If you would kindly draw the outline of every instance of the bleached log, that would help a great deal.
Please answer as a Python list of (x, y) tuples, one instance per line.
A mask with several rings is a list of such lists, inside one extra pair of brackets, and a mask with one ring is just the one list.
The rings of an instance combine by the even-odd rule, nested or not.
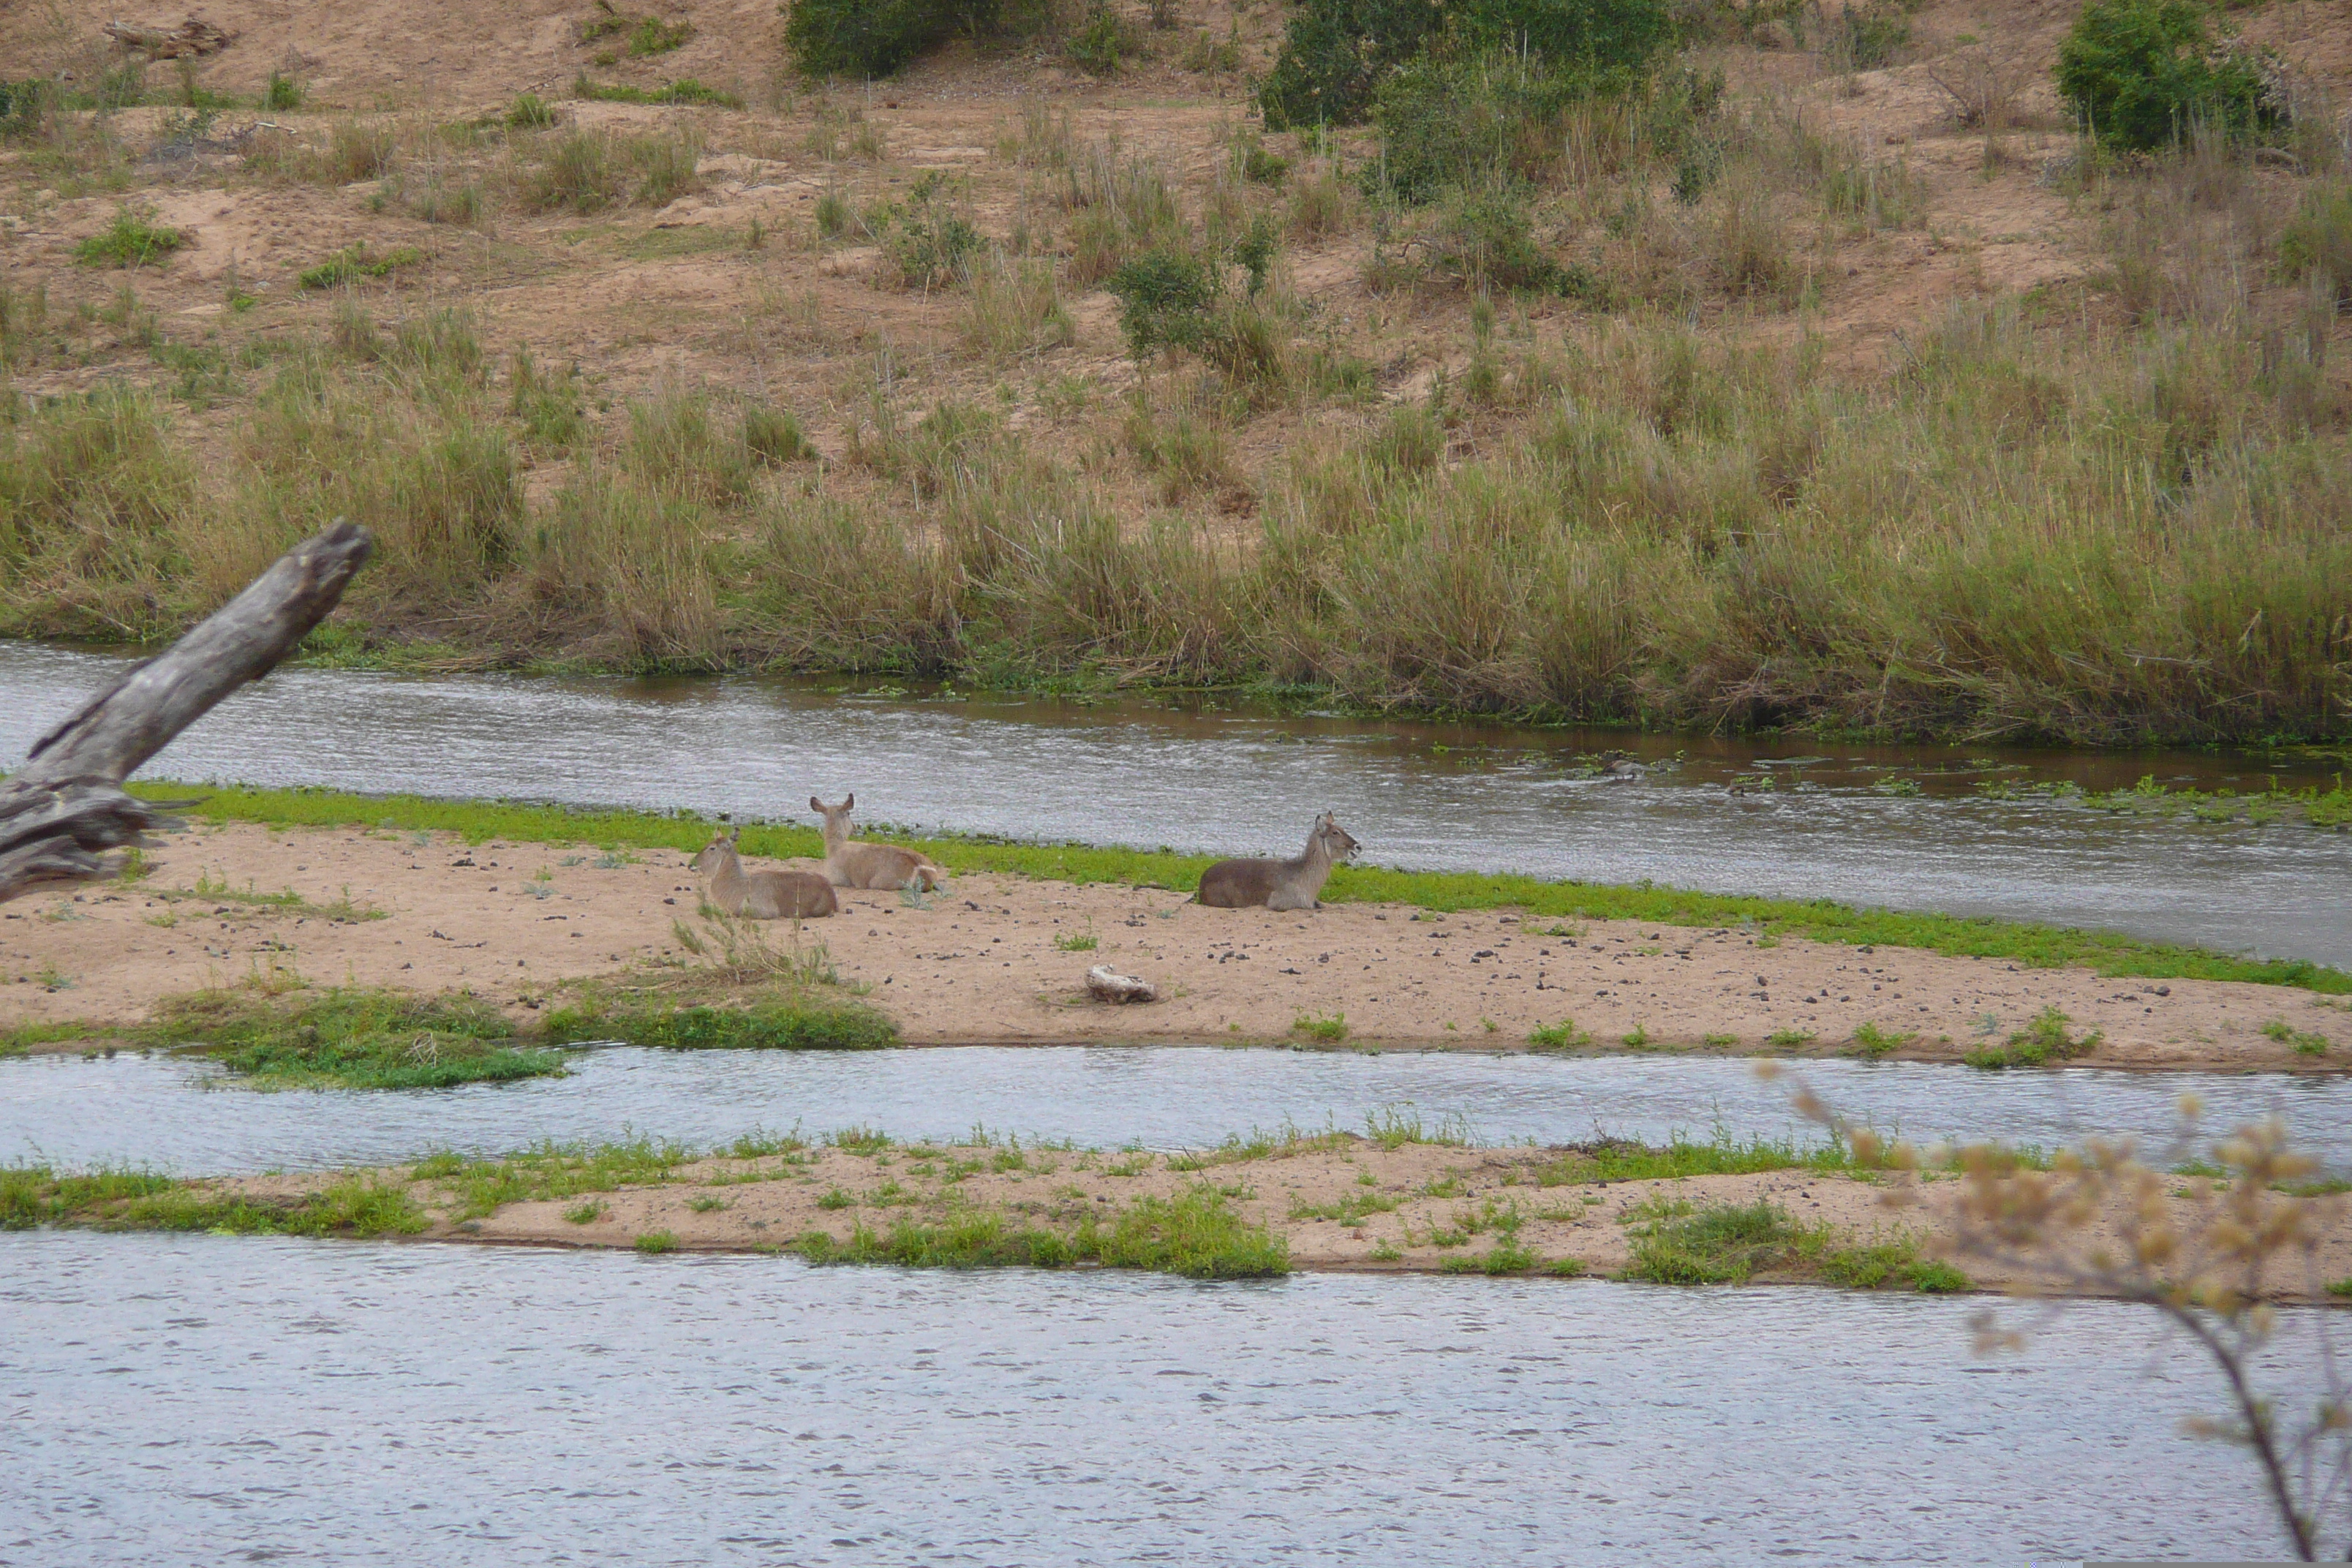
[(1141, 978), (1118, 973), (1106, 965), (1097, 964), (1087, 971), (1087, 981), (1088, 992), (1098, 1000), (1117, 1004), (1150, 1003), (1158, 999), (1157, 987)]
[(270, 671), (337, 605), (351, 578), (373, 550), (367, 531), (339, 519), (330, 529), (285, 554), (240, 595), (158, 657), (135, 668), (37, 742), (24, 767), (0, 785), (0, 902), (45, 881), (90, 879), (105, 874), (104, 852), (140, 842), (142, 832), (167, 824), (175, 803), (142, 802), (121, 788), (124, 779), (236, 688)]

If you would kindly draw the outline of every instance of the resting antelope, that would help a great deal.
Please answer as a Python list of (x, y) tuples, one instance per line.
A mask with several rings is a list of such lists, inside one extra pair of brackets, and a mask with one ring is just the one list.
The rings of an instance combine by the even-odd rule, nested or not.
[(1223, 908), (1265, 908), (1280, 910), (1319, 909), (1318, 894), (1335, 863), (1350, 858), (1360, 846), (1326, 812), (1318, 817), (1303, 854), (1291, 859), (1238, 858), (1218, 862), (1203, 872), (1196, 900), (1205, 906)]
[(852, 839), (850, 816), (856, 798), (852, 793), (839, 805), (827, 805), (813, 795), (809, 805), (822, 816), (825, 850), (824, 873), (835, 886), (867, 889), (936, 889), (946, 877), (943, 869), (916, 852), (893, 846), (867, 843)]
[(808, 919), (834, 915), (838, 907), (831, 884), (823, 877), (809, 872), (764, 870), (746, 874), (737, 850), (739, 828), (719, 833), (692, 859), (692, 869), (709, 879), (709, 901), (728, 915), (761, 919)]

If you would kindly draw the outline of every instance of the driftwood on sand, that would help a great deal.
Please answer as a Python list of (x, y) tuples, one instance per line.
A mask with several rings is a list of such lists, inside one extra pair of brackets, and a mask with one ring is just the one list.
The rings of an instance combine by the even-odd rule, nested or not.
[(138, 800), (121, 788), (123, 780), (234, 689), (274, 668), (335, 605), (373, 546), (367, 531), (340, 520), (325, 531), (290, 551), (230, 603), (156, 658), (139, 666), (37, 742), (24, 767), (0, 785), (0, 902), (45, 881), (90, 879), (105, 874), (104, 851), (138, 842), (143, 831), (167, 824), (171, 804)]
[(1088, 992), (1098, 1000), (1117, 1004), (1150, 1003), (1158, 1000), (1158, 990), (1152, 984), (1140, 978), (1118, 973), (1106, 965), (1097, 964), (1087, 971), (1087, 983)]
[(124, 47), (142, 50), (155, 60), (202, 57), (224, 50), (238, 36), (192, 15), (173, 28), (143, 27), (109, 20), (102, 28), (108, 37)]

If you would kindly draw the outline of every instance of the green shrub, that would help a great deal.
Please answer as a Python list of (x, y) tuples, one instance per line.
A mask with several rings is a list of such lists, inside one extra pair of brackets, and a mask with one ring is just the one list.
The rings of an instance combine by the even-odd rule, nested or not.
[(743, 410), (741, 436), (745, 448), (757, 460), (772, 464), (785, 464), (811, 459), (817, 455), (796, 417), (791, 412), (754, 404)]
[(1833, 18), (1823, 13), (1826, 34), (1822, 43), (1822, 51), (1832, 65), (1854, 70), (1873, 70), (1888, 65), (1911, 40), (1910, 22), (1902, 8), (1872, 3), (1859, 8), (1844, 4)]
[(1661, 0), (1308, 0), (1288, 23), (1285, 44), (1258, 97), (1269, 130), (1361, 121), (1370, 110), (1377, 91), (1390, 75), (1424, 53), (1465, 56), (1484, 49), (1516, 58), (1534, 75), (1574, 79), (1591, 87), (1631, 84), (1647, 76), (1673, 43), (1673, 22)]
[(525, 92), (516, 99), (504, 115), (504, 122), (510, 128), (527, 130), (547, 129), (556, 122), (555, 110), (534, 93)]
[(957, 35), (981, 39), (1038, 29), (1045, 18), (1044, 5), (1008, 7), (1002, 0), (791, 0), (785, 30), (785, 47), (802, 71), (813, 77), (844, 76), (864, 79), (889, 75), (914, 58)]
[(1133, 28), (1107, 4), (1096, 4), (1084, 24), (1071, 34), (1065, 45), (1066, 54), (1083, 68), (1095, 75), (1108, 77), (1118, 73), (1123, 59), (1134, 58), (1143, 53), (1142, 42)]
[(2068, 1034), (2069, 1016), (2053, 1006), (2044, 1008), (2027, 1029), (2011, 1034), (2005, 1046), (1979, 1047), (1966, 1053), (1963, 1059), (1971, 1066), (1994, 1071), (2014, 1067), (2038, 1067), (2072, 1059), (2095, 1050), (2103, 1041), (2103, 1032), (2095, 1030), (2078, 1038)]
[(1210, 331), (1210, 318), (1221, 292), (1213, 267), (1199, 258), (1167, 247), (1157, 247), (1122, 263), (1106, 281), (1105, 288), (1118, 302), (1121, 326), (1132, 355), (1140, 362), (1164, 348), (1199, 348)]
[(904, 288), (927, 289), (952, 286), (967, 279), (971, 259), (982, 247), (982, 237), (974, 226), (956, 211), (946, 198), (944, 175), (935, 170), (917, 182), (905, 206), (889, 210), (881, 237), (882, 247)]
[(294, 78), (283, 71), (273, 71), (268, 77), (263, 97), (263, 107), (266, 111), (283, 112), (299, 110), (304, 100), (303, 90)]
[(2290, 278), (2319, 277), (2322, 289), (2331, 291), (2338, 305), (2352, 304), (2352, 183), (2337, 180), (2318, 184), (2304, 193), (2296, 214), (2281, 235), (2278, 248), (2279, 264)]
[(1241, 162), (1241, 169), (1245, 179), (1252, 183), (1273, 185), (1279, 185), (1286, 176), (1290, 166), (1288, 161), (1266, 149), (1261, 144), (1253, 142), (1244, 153)]
[(26, 135), (39, 129), (58, 97), (53, 83), (37, 79), (13, 82), (0, 80), (0, 135)]
[(1580, 270), (1562, 268), (1535, 239), (1528, 203), (1516, 187), (1499, 183), (1463, 192), (1450, 203), (1427, 236), (1429, 264), (1433, 272), (1453, 278), (1473, 289), (1549, 290), (1574, 293), (1590, 291), (1591, 282)]
[(1367, 188), (1414, 203), (1429, 201), (1452, 185), (1489, 182), (1521, 166), (1521, 143), (1538, 140), (1538, 131), (1564, 104), (1561, 78), (1539, 74), (1506, 57), (1481, 56), (1467, 59), (1421, 58), (1405, 65), (1382, 82), (1374, 96), (1370, 117), (1381, 134), (1381, 156), (1362, 171)]
[(2221, 49), (2210, 32), (2209, 9), (2196, 0), (2090, 0), (2059, 50), (2056, 79), (2062, 96), (2095, 134), (2128, 148), (2146, 151), (2187, 139), (2193, 123), (2203, 121), (2239, 131), (2265, 129), (2280, 118), (2266, 94), (2258, 60), (2247, 54)]

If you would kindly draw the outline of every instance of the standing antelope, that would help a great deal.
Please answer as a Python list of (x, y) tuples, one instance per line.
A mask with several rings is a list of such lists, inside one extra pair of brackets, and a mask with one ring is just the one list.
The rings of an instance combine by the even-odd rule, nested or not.
[(1360, 846), (1326, 812), (1318, 817), (1302, 855), (1289, 859), (1238, 858), (1218, 862), (1203, 872), (1196, 899), (1200, 904), (1220, 908), (1265, 908), (1280, 910), (1319, 909), (1318, 894), (1335, 863), (1349, 858)]
[(852, 793), (839, 805), (828, 805), (812, 795), (809, 805), (822, 816), (825, 850), (824, 873), (835, 886), (866, 889), (935, 889), (945, 878), (945, 870), (917, 853), (897, 847), (859, 841), (850, 838), (855, 796)]
[(809, 872), (764, 870), (746, 874), (737, 851), (739, 828), (718, 834), (691, 861), (692, 870), (709, 879), (709, 901), (728, 915), (761, 919), (808, 919), (834, 915), (839, 908), (831, 885), (824, 878)]

